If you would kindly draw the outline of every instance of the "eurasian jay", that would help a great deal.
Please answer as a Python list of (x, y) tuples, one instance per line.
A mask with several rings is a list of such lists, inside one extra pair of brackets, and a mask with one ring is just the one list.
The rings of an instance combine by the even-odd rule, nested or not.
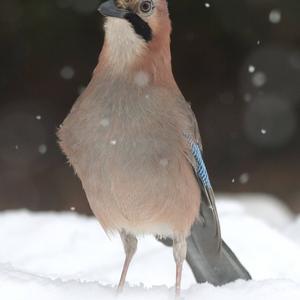
[(239, 278), (250, 279), (249, 274), (222, 240), (214, 195), (204, 162), (198, 126), (193, 111), (182, 95), (173, 77), (171, 64), (170, 43), (171, 24), (166, 0), (109, 0), (100, 6), (99, 11), (105, 18), (105, 41), (91, 81), (72, 109), (60, 128), (58, 134), (61, 147), (80, 178), (92, 211), (108, 234), (119, 232), (124, 246), (126, 257), (118, 289), (123, 289), (129, 265), (137, 249), (137, 236), (143, 234), (152, 234), (159, 238), (172, 240), (174, 257), (176, 264), (176, 294), (180, 293), (182, 267), (186, 257), (198, 281), (207, 281), (219, 285)]

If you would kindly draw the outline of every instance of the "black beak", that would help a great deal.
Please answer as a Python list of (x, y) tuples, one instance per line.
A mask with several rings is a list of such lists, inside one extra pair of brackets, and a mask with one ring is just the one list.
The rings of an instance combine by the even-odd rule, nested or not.
[(124, 18), (127, 13), (130, 12), (124, 9), (121, 9), (116, 6), (114, 0), (109, 0), (103, 3), (102, 3), (98, 9), (98, 10), (103, 16), (108, 17)]

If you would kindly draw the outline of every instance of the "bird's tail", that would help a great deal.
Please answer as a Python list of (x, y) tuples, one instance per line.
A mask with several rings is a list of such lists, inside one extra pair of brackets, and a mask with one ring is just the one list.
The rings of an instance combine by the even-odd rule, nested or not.
[(203, 201), (201, 204), (201, 220), (193, 225), (190, 236), (188, 239), (188, 245), (187, 260), (198, 283), (207, 282), (219, 286), (233, 281), (239, 279), (250, 280), (251, 276), (232, 251), (223, 240), (220, 244), (219, 238), (215, 235), (215, 224), (210, 207)]

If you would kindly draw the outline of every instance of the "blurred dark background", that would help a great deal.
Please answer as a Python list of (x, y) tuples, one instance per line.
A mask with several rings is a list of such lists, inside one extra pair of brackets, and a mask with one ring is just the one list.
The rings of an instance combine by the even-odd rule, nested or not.
[[(216, 191), (237, 193), (244, 192), (257, 192), (277, 195), (296, 211), (300, 212), (300, 135), (299, 130), (300, 104), (300, 0), (280, 0), (188, 0), (180, 1), (170, 0), (169, 4), (173, 25), (172, 48), (174, 73), (187, 100), (191, 102), (200, 126), (208, 168)], [(34, 210), (54, 210), (69, 209), (84, 213), (90, 211), (80, 184), (58, 148), (56, 137), (56, 130), (80, 93), (88, 83), (96, 63), (103, 40), (102, 19), (96, 10), (99, 4), (99, 0), (1, 0), (0, 5), (0, 209), (28, 208)]]

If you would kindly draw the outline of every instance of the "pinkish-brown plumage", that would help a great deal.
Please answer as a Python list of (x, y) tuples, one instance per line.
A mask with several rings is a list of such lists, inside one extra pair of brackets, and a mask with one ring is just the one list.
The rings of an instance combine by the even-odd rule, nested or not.
[[(61, 147), (80, 178), (92, 210), (103, 227), (107, 232), (120, 231), (131, 235), (144, 234), (151, 234), (170, 237), (183, 241), (189, 232), (198, 215), (200, 202), (200, 189), (193, 170), (194, 159), (190, 153), (189, 145), (184, 134), (191, 136), (195, 141), (199, 140), (197, 124), (189, 105), (182, 96), (174, 80), (171, 67), (170, 42), (171, 29), (166, 0), (156, 0), (153, 15), (142, 18), (147, 21), (153, 32), (153, 39), (147, 43), (137, 35), (126, 19), (107, 18), (105, 25), (106, 36), (103, 48), (91, 82), (75, 104), (58, 133)], [(184, 247), (179, 248), (176, 258), (185, 256)]]
[[(128, 62), (121, 63), (116, 61), (114, 68), (126, 67), (127, 71), (121, 70), (112, 71), (109, 61), (109, 47), (116, 47), (115, 52), (127, 51), (125, 47), (121, 48), (110, 44), (106, 38), (93, 79), (83, 94), (77, 101), (59, 131), (60, 144), (81, 180), (92, 209), (106, 231), (111, 231), (125, 229), (130, 232), (139, 233), (150, 233), (169, 236), (176, 234), (188, 234), (191, 226), (198, 214), (199, 208), (200, 191), (191, 166), (185, 155), (187, 145), (183, 133), (194, 133), (194, 119), (189, 106), (182, 97), (172, 76), (169, 42), (171, 29), (165, 1), (160, 1), (161, 6), (156, 18), (150, 20), (156, 30), (154, 39)], [(124, 27), (129, 31), (128, 25), (125, 20), (108, 20), (106, 26)], [(123, 35), (123, 39), (129, 38)]]

